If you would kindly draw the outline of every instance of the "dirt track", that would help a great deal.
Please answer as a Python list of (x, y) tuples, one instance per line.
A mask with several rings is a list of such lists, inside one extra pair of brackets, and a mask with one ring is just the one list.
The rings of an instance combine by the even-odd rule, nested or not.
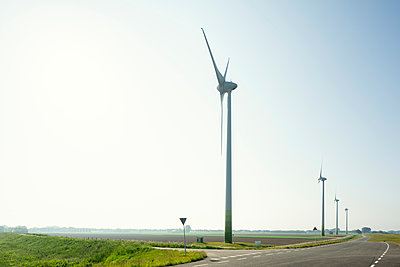
[[(99, 233), (83, 233), (81, 234), (54, 234), (52, 235), (80, 238), (92, 238), (107, 239), (138, 240), (149, 241), (172, 242), (183, 242), (183, 235), (169, 235), (137, 234), (131, 234), (105, 233), (107, 234)], [(261, 244), (270, 245), (285, 245), (301, 243), (308, 242), (312, 242), (314, 239), (298, 238), (264, 238), (263, 235), (259, 235), (259, 237), (241, 237), (237, 235), (233, 237), (233, 242), (240, 242), (253, 243), (256, 241), (261, 241)], [(223, 242), (223, 236), (204, 236), (204, 242)], [(196, 241), (196, 236), (186, 236), (187, 243), (190, 244)], [(325, 239), (323, 239), (317, 239), (321, 241)]]

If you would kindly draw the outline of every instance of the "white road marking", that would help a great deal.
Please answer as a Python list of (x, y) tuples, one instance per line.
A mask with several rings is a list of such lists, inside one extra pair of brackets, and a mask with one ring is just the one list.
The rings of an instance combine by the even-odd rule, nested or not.
[(219, 263), (226, 263), (230, 261), (226, 260), (224, 261), (216, 262)]
[(197, 267), (204, 266), (208, 265), (208, 263), (204, 264), (196, 265), (193, 267)]
[(248, 259), (246, 257), (244, 258), (239, 258), (236, 260), (243, 260)]
[(254, 258), (259, 257), (261, 257), (261, 255), (257, 255), (253, 256)]
[(238, 255), (234, 255), (230, 256), (227, 257), (231, 258), (238, 257), (236, 256)]
[(386, 242), (385, 242), (387, 246), (386, 250), (385, 250), (381, 256), (373, 263), (375, 264), (373, 264), (369, 267), (374, 267), (378, 262), (379, 264), (379, 262), (385, 255), (389, 249), (390, 247), (388, 243)]

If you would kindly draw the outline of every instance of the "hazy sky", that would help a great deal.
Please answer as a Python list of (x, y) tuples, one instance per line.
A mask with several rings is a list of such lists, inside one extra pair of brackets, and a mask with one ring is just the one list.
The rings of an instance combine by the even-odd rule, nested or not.
[(344, 207), (349, 208), (350, 228), (400, 229), (399, 196), (400, 180), (399, 140), (400, 128), (400, 51), (400, 2), (393, 1), (7, 1), (0, 0), (0, 225), (99, 227), (114, 228), (179, 228), (179, 217), (188, 217), (187, 223), (195, 229), (224, 229), (225, 186), (224, 159), (220, 153), (220, 109), (216, 78), (200, 27), (204, 27), (218, 65), (223, 72), (227, 57), (231, 59), (228, 78), (239, 85), (232, 95), (233, 169), (233, 229), (310, 229), (321, 224), (321, 185), (317, 181), (322, 157), (326, 182), (326, 228), (335, 226), (334, 193), (340, 200), (340, 227), (344, 228)]

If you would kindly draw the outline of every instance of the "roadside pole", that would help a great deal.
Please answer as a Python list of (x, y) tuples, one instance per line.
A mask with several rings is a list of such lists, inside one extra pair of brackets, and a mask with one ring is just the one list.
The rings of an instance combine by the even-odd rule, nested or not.
[(180, 222), (181, 221), (183, 225), (184, 237), (184, 241), (185, 253), (185, 257), (186, 255), (186, 245), (185, 230), (185, 222), (187, 218), (180, 218)]

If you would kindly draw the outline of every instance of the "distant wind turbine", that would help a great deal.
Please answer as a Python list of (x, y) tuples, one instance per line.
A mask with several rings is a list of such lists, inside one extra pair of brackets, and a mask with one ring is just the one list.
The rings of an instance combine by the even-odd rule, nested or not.
[(322, 164), (321, 162), (320, 177), (318, 178), (318, 182), (321, 182), (322, 180), (322, 221), (321, 232), (321, 236), (325, 236), (325, 231), (324, 218), (324, 182), (328, 179), (324, 177), (322, 177)]
[(348, 235), (348, 210), (350, 209), (346, 208), (345, 207), (346, 217), (346, 235)]
[(337, 199), (336, 194), (335, 192), (335, 197), (334, 202), (336, 202), (336, 235), (338, 235), (338, 205), (339, 199)]
[(224, 94), (227, 93), (228, 95), (228, 103), (227, 111), (228, 109), (227, 120), (227, 145), (226, 168), (226, 200), (225, 223), (225, 237), (224, 239), (226, 243), (232, 243), (232, 187), (231, 183), (232, 175), (231, 152), (231, 91), (237, 88), (237, 84), (232, 82), (226, 82), (226, 76), (229, 63), (229, 58), (225, 70), (223, 77), (218, 69), (216, 64), (212, 53), (205, 33), (202, 27), (201, 28), (209, 51), (216, 74), (218, 82), (217, 90), (218, 90), (220, 94), (221, 110), (221, 153), (222, 153), (223, 113), (223, 104)]

